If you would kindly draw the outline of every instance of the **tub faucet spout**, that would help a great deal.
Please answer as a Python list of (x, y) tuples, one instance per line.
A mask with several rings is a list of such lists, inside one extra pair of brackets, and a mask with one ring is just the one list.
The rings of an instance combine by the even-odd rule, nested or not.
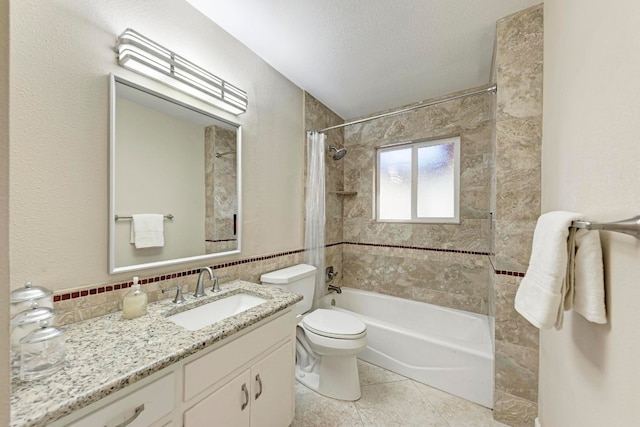
[(330, 284), (329, 286), (328, 284), (328, 290), (330, 291), (334, 291), (339, 294), (343, 293), (342, 292), (341, 288), (339, 286), (335, 286)]

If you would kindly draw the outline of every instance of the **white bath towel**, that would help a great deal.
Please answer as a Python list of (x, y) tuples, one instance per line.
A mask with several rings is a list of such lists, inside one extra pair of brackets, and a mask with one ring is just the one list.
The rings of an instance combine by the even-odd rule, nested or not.
[(575, 245), (574, 283), (573, 284), (572, 301), (566, 301), (565, 309), (572, 308), (590, 322), (601, 324), (607, 323), (605, 300), (604, 275), (602, 252), (600, 237), (598, 231), (578, 230), (576, 234)]
[(155, 247), (164, 247), (164, 215), (160, 214), (132, 214), (131, 237), (131, 243), (135, 245), (136, 249)]
[(555, 327), (559, 330), (562, 326), (565, 293), (567, 293), (567, 284), (566, 280), (568, 271), (569, 250), (568, 246), (569, 228), (573, 220), (583, 219), (583, 215), (574, 212), (560, 211), (555, 211), (540, 215), (534, 233), (533, 242), (529, 266), (516, 294), (515, 301), (515, 309), (533, 325), (541, 329)]

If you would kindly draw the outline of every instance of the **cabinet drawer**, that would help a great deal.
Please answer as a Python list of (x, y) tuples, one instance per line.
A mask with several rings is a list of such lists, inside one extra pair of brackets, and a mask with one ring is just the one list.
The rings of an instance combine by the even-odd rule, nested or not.
[(279, 340), (290, 337), (294, 333), (295, 321), (293, 310), (251, 332), (226, 344), (212, 352), (185, 365), (184, 370), (184, 400), (187, 401), (216, 383), (235, 370), (246, 364), (259, 354), (265, 351)]
[(113, 427), (117, 426), (138, 427), (146, 427), (173, 411), (175, 398), (175, 375), (172, 373), (108, 405), (69, 425), (69, 427), (95, 427), (100, 426)]

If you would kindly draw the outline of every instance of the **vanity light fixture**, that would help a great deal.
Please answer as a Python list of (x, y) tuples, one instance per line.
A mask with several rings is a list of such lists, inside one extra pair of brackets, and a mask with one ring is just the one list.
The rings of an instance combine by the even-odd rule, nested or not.
[(115, 49), (118, 56), (118, 64), (123, 67), (169, 85), (179, 90), (236, 115), (246, 112), (248, 102), (247, 93), (236, 87), (135, 31), (131, 29), (127, 29), (118, 37)]

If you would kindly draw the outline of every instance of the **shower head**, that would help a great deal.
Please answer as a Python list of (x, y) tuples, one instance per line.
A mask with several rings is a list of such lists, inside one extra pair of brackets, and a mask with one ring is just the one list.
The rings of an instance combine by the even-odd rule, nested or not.
[(334, 153), (332, 156), (333, 160), (339, 160), (343, 158), (346, 155), (347, 151), (345, 148), (339, 149), (333, 146), (329, 146), (329, 151)]

